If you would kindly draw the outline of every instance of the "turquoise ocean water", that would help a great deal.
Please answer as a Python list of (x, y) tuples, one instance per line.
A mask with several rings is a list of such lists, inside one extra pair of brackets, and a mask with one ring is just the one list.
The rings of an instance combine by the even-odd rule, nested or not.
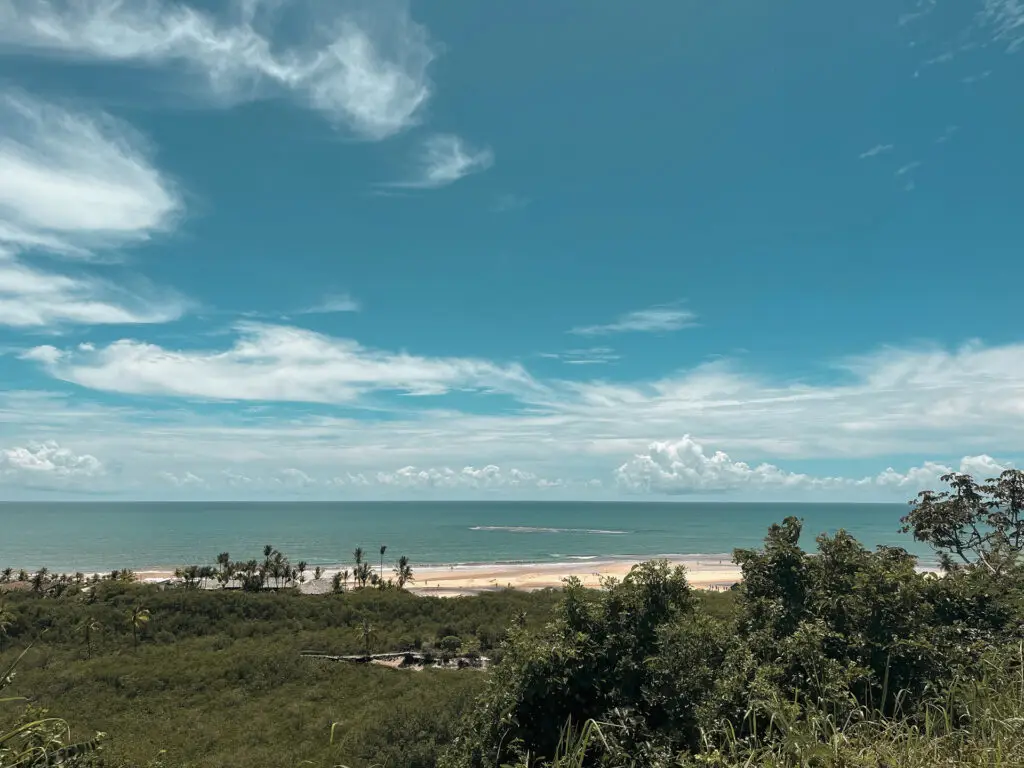
[(380, 545), (386, 543), (388, 561), (405, 553), (415, 564), (538, 563), (695, 554), (728, 556), (733, 548), (758, 546), (768, 526), (789, 514), (804, 518), (804, 548), (812, 548), (815, 535), (845, 528), (867, 545), (899, 545), (928, 561), (928, 551), (898, 531), (905, 504), (852, 504), (508, 502), (180, 503), (0, 503), (0, 566), (31, 569), (45, 566), (55, 571), (161, 568), (213, 562), (218, 552), (228, 551), (235, 560), (260, 556), (265, 543), (274, 545), (292, 559), (325, 566), (350, 561), (353, 548), (363, 546), (373, 561)]

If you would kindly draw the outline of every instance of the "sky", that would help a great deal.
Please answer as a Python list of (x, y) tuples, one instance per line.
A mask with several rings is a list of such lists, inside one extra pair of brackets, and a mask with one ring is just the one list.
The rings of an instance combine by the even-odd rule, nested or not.
[(667, 499), (905, 501), (951, 470), (990, 476), (1024, 461), (1024, 327), (1021, 315), (1021, 207), (1024, 202), (1024, 5), (1018, 0), (864, 0), (858, 3), (668, 0), (629, 3), (535, 0), (447, 3), (332, 0), (0, 0), (0, 499), (372, 499), (376, 498)]

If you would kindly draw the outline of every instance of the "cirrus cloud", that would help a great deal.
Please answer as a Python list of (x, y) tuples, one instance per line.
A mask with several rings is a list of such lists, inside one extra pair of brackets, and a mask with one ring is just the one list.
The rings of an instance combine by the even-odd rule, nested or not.
[(285, 41), (275, 36), (276, 20), (257, 3), (231, 3), (221, 15), (176, 2), (153, 0), (3, 0), (0, 4), (0, 48), (10, 53), (29, 53), (85, 61), (129, 62), (183, 70), (211, 96), (228, 104), (287, 93), (358, 136), (381, 140), (414, 124), (432, 89), (426, 71), (435, 54), (425, 29), (410, 18), (405, 2), (378, 0), (372, 3), (309, 3), (304, 6), (311, 16), (297, 29), (305, 30), (298, 38)]

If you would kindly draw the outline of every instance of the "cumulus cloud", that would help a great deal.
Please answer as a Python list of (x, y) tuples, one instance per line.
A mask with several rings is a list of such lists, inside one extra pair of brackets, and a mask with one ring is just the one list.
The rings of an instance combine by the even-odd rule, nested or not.
[(428, 137), (423, 143), (418, 160), (419, 167), (416, 176), (410, 180), (389, 184), (388, 186), (416, 188), (435, 188), (449, 185), (469, 175), (486, 170), (493, 165), (494, 157), (492, 150), (488, 148), (475, 148), (468, 145), (459, 136), (448, 134), (439, 134)]
[(678, 330), (696, 325), (697, 315), (689, 310), (676, 306), (658, 306), (623, 314), (611, 323), (573, 327), (569, 332), (578, 335), (602, 335), (632, 332), (666, 332)]
[(202, 478), (188, 471), (178, 474), (166, 471), (161, 471), (158, 476), (167, 483), (177, 488), (206, 487), (206, 481)]
[(941, 476), (954, 472), (968, 473), (980, 478), (994, 477), (1010, 466), (985, 455), (964, 457), (956, 468), (933, 460), (900, 473), (891, 467), (874, 476), (857, 478), (847, 477), (820, 477), (784, 470), (770, 463), (750, 464), (735, 460), (721, 450), (707, 455), (702, 445), (686, 434), (681, 440), (652, 442), (645, 451), (634, 456), (617, 469), (615, 475), (618, 486), (628, 491), (673, 495), (724, 492), (746, 490), (762, 491), (832, 489), (872, 489), (899, 490), (911, 493), (924, 489), (939, 487)]
[(298, 10), (309, 14), (298, 24), (288, 26), (296, 33), (285, 40), (274, 14), (255, 2), (230, 3), (230, 13), (215, 15), (192, 5), (156, 0), (0, 0), (0, 45), (10, 51), (89, 61), (132, 62), (184, 72), (210, 96), (227, 104), (287, 93), (355, 134), (370, 139), (383, 139), (414, 124), (432, 89), (426, 71), (435, 54), (425, 29), (410, 18), (406, 4), (397, 1), (305, 3)]
[(453, 389), (509, 392), (537, 386), (520, 365), (505, 366), (470, 358), (432, 358), (369, 349), (352, 340), (336, 338), (293, 327), (248, 323), (237, 326), (239, 336), (233, 347), (226, 351), (167, 350), (157, 345), (123, 339), (101, 348), (58, 350), (48, 344), (28, 350), (22, 357), (40, 362), (56, 377), (91, 388), (133, 394), (158, 394), (230, 400), (291, 401), (333, 403), (352, 401), (365, 392), (387, 390), (416, 395), (440, 395)]
[(104, 474), (105, 468), (97, 458), (89, 454), (78, 454), (52, 441), (38, 443), (30, 443), (24, 446), (0, 449), (0, 485), (14, 485), (34, 487), (62, 487), (74, 481), (98, 478)]
[(672, 494), (728, 491), (751, 487), (802, 487), (812, 480), (805, 475), (785, 471), (766, 463), (755, 466), (731, 459), (728, 454), (718, 451), (709, 456), (705, 454), (703, 446), (687, 435), (680, 440), (672, 442), (652, 442), (645, 453), (636, 455), (616, 470), (616, 480), (619, 486), (628, 490)]

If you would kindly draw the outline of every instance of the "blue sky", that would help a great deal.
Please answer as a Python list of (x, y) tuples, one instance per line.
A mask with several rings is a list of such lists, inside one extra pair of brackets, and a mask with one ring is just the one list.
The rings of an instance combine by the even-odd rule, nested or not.
[(1024, 351), (1019, 308), (1023, 102), (1024, 8), (1015, 0), (768, 4), (751, 0), (593, 3), (580, 0), (465, 3), (232, 0), (222, 3), (0, 0), (0, 498), (417, 498), (424, 497), (906, 499), (950, 467), (989, 475), (1024, 458)]

